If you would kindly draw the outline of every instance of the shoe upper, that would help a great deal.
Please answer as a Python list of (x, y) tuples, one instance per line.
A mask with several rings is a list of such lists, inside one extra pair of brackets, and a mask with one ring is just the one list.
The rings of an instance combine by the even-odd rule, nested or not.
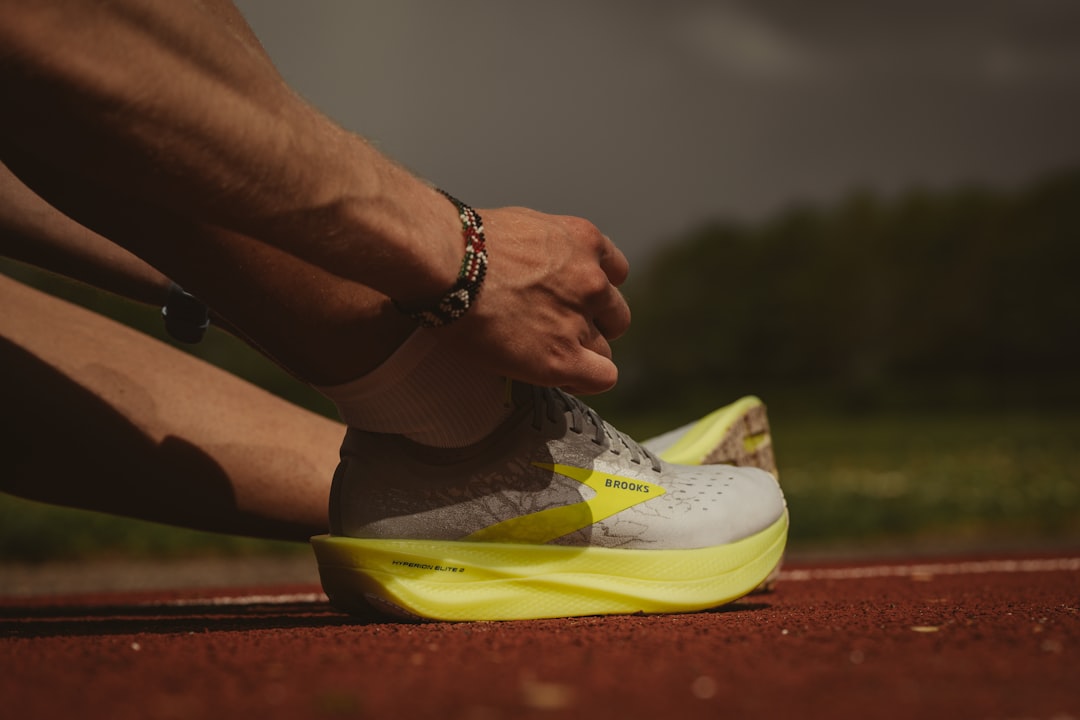
[(492, 435), (469, 447), (448, 449), (420, 445), (400, 436), (349, 430), (342, 447), (342, 458), (334, 479), (330, 503), (331, 534), (360, 538), (461, 540), (638, 549), (686, 549), (731, 543), (769, 527), (786, 511), (783, 496), (774, 477), (761, 469), (721, 465), (685, 466), (666, 463), (610, 425), (584, 403), (558, 390), (514, 385), (515, 411)]

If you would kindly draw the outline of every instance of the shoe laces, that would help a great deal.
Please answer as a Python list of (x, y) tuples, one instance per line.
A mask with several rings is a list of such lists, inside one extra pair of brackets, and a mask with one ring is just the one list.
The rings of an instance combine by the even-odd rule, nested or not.
[(595, 411), (577, 398), (556, 388), (544, 388), (533, 386), (534, 404), (534, 425), (539, 428), (544, 416), (550, 423), (558, 422), (559, 415), (569, 415), (569, 429), (578, 434), (583, 434), (590, 429), (592, 433), (591, 441), (603, 447), (615, 455), (621, 455), (624, 451), (629, 453), (629, 461), (639, 465), (647, 459), (654, 471), (661, 472), (661, 461), (651, 452), (601, 418)]

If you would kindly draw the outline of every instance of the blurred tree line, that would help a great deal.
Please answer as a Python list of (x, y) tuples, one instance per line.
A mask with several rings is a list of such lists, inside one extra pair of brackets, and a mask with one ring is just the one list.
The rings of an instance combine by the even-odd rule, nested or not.
[(976, 407), (1003, 404), (1080, 404), (1080, 292), (1076, 279), (1080, 264), (1080, 169), (1055, 174), (1020, 190), (1007, 192), (974, 187), (942, 192), (915, 189), (890, 200), (869, 192), (856, 192), (832, 207), (795, 207), (762, 224), (709, 223), (668, 246), (629, 283), (626, 292), (635, 316), (631, 331), (615, 345), (622, 374), (618, 390), (599, 404), (610, 410), (685, 408), (703, 412), (738, 394), (750, 392), (831, 405), (835, 409), (870, 409), (911, 405)]

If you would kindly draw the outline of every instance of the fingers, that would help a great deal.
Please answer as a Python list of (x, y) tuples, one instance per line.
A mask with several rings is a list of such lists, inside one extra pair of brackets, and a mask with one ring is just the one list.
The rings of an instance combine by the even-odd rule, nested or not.
[(629, 263), (624, 253), (606, 236), (602, 236), (603, 242), (599, 260), (601, 268), (603, 269), (612, 285), (617, 287), (622, 285), (628, 277), (629, 271)]
[(575, 358), (570, 365), (572, 369), (572, 379), (558, 385), (565, 390), (574, 394), (596, 394), (609, 390), (616, 384), (618, 377), (618, 370), (613, 360), (613, 353), (609, 343), (602, 332), (595, 324), (589, 323), (580, 339)]
[(619, 290), (613, 285), (608, 285), (608, 291), (594, 304), (592, 322), (603, 337), (609, 340), (614, 340), (624, 334), (631, 324), (631, 312), (628, 304)]
[(624, 334), (630, 324), (630, 308), (618, 288), (627, 278), (629, 271), (629, 264), (625, 256), (608, 237), (600, 233), (593, 225), (586, 223), (591, 239), (598, 241), (596, 264), (587, 270), (584, 282), (579, 287), (586, 289), (583, 298), (583, 320), (594, 325), (605, 339), (614, 339)]
[(590, 299), (587, 310), (592, 316), (582, 318), (587, 328), (580, 342), (584, 351), (577, 378), (572, 384), (563, 386), (565, 390), (577, 394), (595, 394), (611, 389), (618, 380), (618, 372), (608, 340), (614, 340), (625, 333), (631, 322), (631, 312), (628, 304), (618, 288), (627, 278), (629, 271), (629, 261), (607, 236), (601, 235), (602, 240), (598, 264), (606, 277), (601, 290)]

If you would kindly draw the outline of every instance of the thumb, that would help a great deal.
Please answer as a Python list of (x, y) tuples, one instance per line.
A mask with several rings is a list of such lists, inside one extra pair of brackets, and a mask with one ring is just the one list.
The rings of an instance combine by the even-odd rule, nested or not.
[(578, 366), (577, 371), (568, 381), (560, 385), (561, 389), (572, 394), (579, 395), (599, 394), (614, 387), (618, 379), (618, 369), (614, 362), (609, 358), (599, 353), (583, 348), (583, 354)]

